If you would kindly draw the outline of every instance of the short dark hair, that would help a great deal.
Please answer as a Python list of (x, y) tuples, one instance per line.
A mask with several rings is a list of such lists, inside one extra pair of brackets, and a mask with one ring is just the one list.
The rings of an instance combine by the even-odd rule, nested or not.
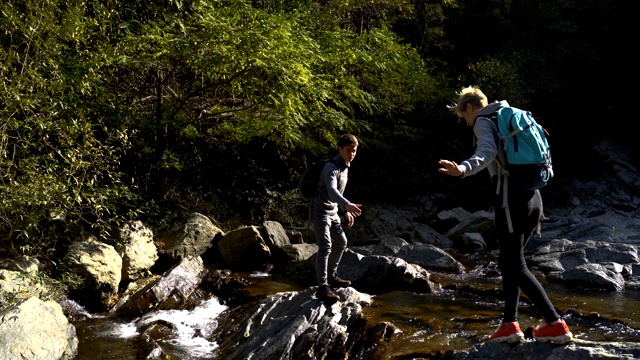
[(343, 134), (345, 135), (341, 135), (338, 139), (338, 147), (342, 147), (350, 145), (357, 146), (359, 145), (358, 140), (355, 135), (349, 134)]

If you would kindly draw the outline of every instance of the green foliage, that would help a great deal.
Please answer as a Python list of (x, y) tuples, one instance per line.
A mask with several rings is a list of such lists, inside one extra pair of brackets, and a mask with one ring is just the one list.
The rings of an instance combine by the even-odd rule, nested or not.
[[(363, 141), (348, 189), (360, 198), (401, 197), (442, 185), (434, 166), (440, 156), (462, 157), (470, 147), (446, 107), (461, 86), (480, 84), (490, 97), (535, 110), (537, 117), (558, 107), (583, 101), (585, 88), (602, 90), (607, 109), (596, 109), (601, 114), (624, 109), (618, 94), (630, 91), (626, 70), (637, 60), (637, 24), (631, 17), (632, 1), (575, 2), (414, 0), (390, 1), (171, 0), (158, 3), (114, 1), (6, 0), (0, 6), (0, 252), (4, 257), (22, 253), (50, 255), (59, 244), (52, 223), (63, 219), (67, 227), (82, 225), (103, 238), (110, 238), (110, 229), (129, 217), (147, 221), (159, 231), (189, 212), (198, 211), (223, 222), (237, 223), (276, 218), (291, 225), (307, 214), (291, 193), (306, 162), (334, 154), (336, 135), (352, 131)], [(561, 127), (550, 118), (544, 125)]]
[(54, 241), (48, 235), (47, 224), (52, 218), (64, 217), (70, 225), (78, 224), (93, 228), (103, 237), (108, 236), (108, 229), (111, 224), (128, 215), (128, 203), (134, 196), (129, 187), (123, 183), (118, 169), (118, 158), (128, 145), (126, 131), (106, 127), (100, 115), (91, 112), (93, 79), (95, 72), (79, 64), (83, 58), (83, 47), (92, 24), (77, 15), (80, 8), (63, 6), (59, 1), (8, 1), (0, 5), (0, 41), (4, 44), (0, 51), (0, 77), (3, 99), (0, 108), (0, 223), (0, 252), (8, 257), (26, 250), (32, 254), (50, 254)]

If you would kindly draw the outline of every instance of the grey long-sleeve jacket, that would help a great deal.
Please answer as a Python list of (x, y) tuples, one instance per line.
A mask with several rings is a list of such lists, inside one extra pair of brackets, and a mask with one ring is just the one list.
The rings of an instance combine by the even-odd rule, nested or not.
[(343, 195), (347, 183), (349, 166), (345, 162), (339, 154), (333, 158), (334, 162), (327, 162), (322, 171), (319, 183), (319, 191), (313, 202), (313, 208), (315, 212), (322, 211), (329, 215), (333, 215), (337, 214), (339, 209), (344, 210), (345, 205), (349, 202)]
[(487, 168), (491, 177), (498, 174), (498, 165), (495, 158), (499, 158), (502, 164), (506, 164), (506, 157), (504, 153), (502, 142), (498, 136), (498, 130), (496, 124), (491, 119), (482, 116), (496, 112), (499, 108), (510, 106), (505, 100), (498, 102), (494, 102), (481, 109), (473, 127), (475, 137), (476, 147), (475, 153), (469, 158), (463, 161), (460, 165), (464, 169), (463, 177), (474, 175), (481, 171), (482, 169)]

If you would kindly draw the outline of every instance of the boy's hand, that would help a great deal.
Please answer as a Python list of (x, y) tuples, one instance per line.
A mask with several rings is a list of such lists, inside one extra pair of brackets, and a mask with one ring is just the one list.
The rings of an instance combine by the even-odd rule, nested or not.
[(360, 216), (362, 211), (361, 210), (362, 205), (360, 204), (347, 203), (345, 206), (345, 210), (352, 215), (358, 217), (356, 216)]
[(345, 215), (345, 217), (347, 221), (347, 227), (352, 227), (354, 223), (354, 217), (350, 212), (346, 212)]

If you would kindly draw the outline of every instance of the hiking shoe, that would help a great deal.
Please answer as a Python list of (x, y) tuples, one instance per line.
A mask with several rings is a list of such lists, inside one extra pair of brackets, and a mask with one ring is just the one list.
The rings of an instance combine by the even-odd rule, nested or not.
[(344, 287), (350, 286), (351, 284), (352, 283), (348, 280), (345, 280), (338, 277), (333, 277), (328, 279), (328, 282), (331, 287), (339, 288)]
[(545, 322), (542, 326), (536, 326), (533, 330), (533, 337), (538, 341), (545, 342), (549, 341), (555, 344), (564, 344), (569, 342), (573, 340), (573, 336), (568, 327), (566, 323), (563, 319), (559, 319), (555, 324), (549, 324)]
[(510, 343), (519, 342), (524, 342), (525, 340), (524, 334), (521, 330), (519, 326), (518, 322), (513, 322), (505, 323), (501, 322), (501, 323), (497, 330), (489, 339), (489, 341), (494, 342), (506, 342)]
[(323, 300), (324, 302), (333, 304), (339, 300), (339, 296), (333, 292), (331, 288), (330, 287), (325, 285), (326, 286), (319, 286), (319, 287), (315, 294), (316, 298), (320, 300)]

